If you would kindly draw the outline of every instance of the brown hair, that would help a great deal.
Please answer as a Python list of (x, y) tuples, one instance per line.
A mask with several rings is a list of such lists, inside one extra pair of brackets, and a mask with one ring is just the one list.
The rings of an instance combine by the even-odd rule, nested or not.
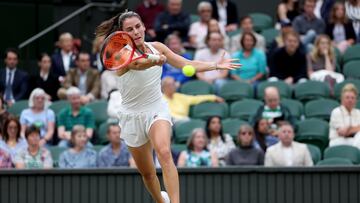
[[(337, 23), (335, 22), (339, 21), (344, 24), (348, 22), (348, 18), (346, 17), (345, 8), (344, 4), (341, 2), (336, 2), (331, 9), (329, 17), (329, 22), (332, 23)], [(344, 11), (344, 15), (341, 19), (337, 19), (336, 15), (336, 11), (339, 7), (343, 7), (342, 8)]]
[(247, 32), (243, 33), (242, 37), (241, 35), (240, 43), (244, 50), (244, 46), (245, 38), (246, 36), (250, 36), (253, 40), (253, 45), (252, 49), (253, 48), (256, 46), (257, 42), (257, 40), (254, 34), (250, 32)]
[(8, 141), (9, 137), (9, 135), (7, 131), (7, 129), (9, 125), (11, 122), (15, 122), (18, 129), (17, 128), (17, 132), (16, 136), (17, 142), (20, 138), (20, 135), (21, 127), (20, 123), (17, 117), (13, 116), (9, 116), (5, 122), (3, 128), (3, 138), (5, 142)]
[(34, 125), (30, 125), (32, 126), (27, 127), (25, 131), (25, 138), (28, 139), (28, 136), (33, 133), (37, 133), (40, 138), (40, 129)]
[(285, 32), (283, 37), (285, 41), (289, 36), (293, 36), (297, 38), (300, 43), (300, 35), (294, 30), (292, 30), (290, 31), (286, 33)]
[(120, 13), (108, 20), (104, 21), (98, 26), (97, 27), (95, 33), (97, 38), (98, 37), (104, 36), (106, 37), (113, 32), (118, 30), (122, 30), (123, 23), (125, 19), (133, 17), (135, 17), (141, 20), (141, 17), (136, 12), (130, 11), (125, 10), (123, 13)]
[(352, 6), (356, 6), (357, 4), (357, 0), (348, 0), (348, 1)]
[(223, 40), (224, 38), (224, 37), (221, 32), (208, 32), (206, 36), (205, 41), (206, 45), (208, 45), (208, 43), (212, 34), (214, 33), (218, 33), (222, 38)]

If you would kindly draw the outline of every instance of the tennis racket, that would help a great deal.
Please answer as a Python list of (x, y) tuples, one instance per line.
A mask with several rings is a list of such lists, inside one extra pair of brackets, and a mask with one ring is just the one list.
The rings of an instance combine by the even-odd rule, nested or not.
[(156, 61), (161, 60), (159, 55), (144, 53), (137, 49), (134, 41), (128, 33), (121, 31), (116, 31), (108, 36), (104, 41), (100, 53), (101, 61), (104, 67), (109, 70), (117, 70), (122, 68), (126, 66), (132, 62), (141, 58), (147, 58)]

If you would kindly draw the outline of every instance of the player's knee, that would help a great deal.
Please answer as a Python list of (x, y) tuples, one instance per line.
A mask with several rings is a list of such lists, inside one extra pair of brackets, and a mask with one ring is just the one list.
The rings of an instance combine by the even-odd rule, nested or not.
[(162, 148), (158, 150), (157, 155), (160, 162), (164, 162), (171, 161), (171, 159), (172, 157), (170, 148), (166, 147), (162, 147)]

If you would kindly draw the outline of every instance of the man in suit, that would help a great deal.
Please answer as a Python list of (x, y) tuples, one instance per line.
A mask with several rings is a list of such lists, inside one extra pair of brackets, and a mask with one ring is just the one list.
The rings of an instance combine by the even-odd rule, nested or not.
[(211, 0), (210, 3), (211, 3), (213, 8), (212, 17), (218, 20), (225, 28), (226, 32), (230, 32), (236, 30), (239, 23), (237, 8), (236, 4), (231, 1), (227, 0)]
[(267, 149), (265, 156), (265, 166), (313, 166), (312, 158), (306, 144), (299, 143), (295, 141), (293, 141), (294, 137), (294, 131), (292, 126), (288, 123), (284, 123), (280, 128), (278, 137), (281, 141), (276, 144), (271, 146)]
[(28, 78), (28, 74), (25, 72), (17, 69), (19, 55), (16, 49), (10, 48), (5, 51), (5, 56), (4, 60), (5, 64), (5, 68), (0, 70), (0, 89), (8, 106), (10, 106), (14, 103), (19, 100), (26, 99), (27, 94)]
[(59, 76), (61, 82), (63, 78), (69, 70), (73, 67), (75, 67), (75, 55), (73, 52), (74, 43), (73, 42), (73, 36), (69, 33), (62, 33), (59, 37), (58, 45), (60, 49), (59, 51), (53, 54), (51, 58), (52, 60), (52, 70), (55, 75)]
[(65, 78), (63, 85), (63, 87), (59, 89), (58, 94), (59, 99), (66, 99), (66, 90), (72, 86), (79, 87), (81, 94), (81, 100), (82, 104), (86, 104), (100, 97), (100, 73), (95, 69), (91, 68), (90, 63), (90, 54), (86, 52), (80, 52), (77, 56), (75, 61), (76, 65), (76, 68), (70, 69)]

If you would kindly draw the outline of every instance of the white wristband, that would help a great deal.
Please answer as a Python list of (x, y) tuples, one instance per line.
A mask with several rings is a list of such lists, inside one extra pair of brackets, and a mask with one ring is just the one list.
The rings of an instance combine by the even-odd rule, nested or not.
[(160, 56), (158, 55), (152, 54), (148, 54), (147, 57), (149, 59), (152, 61), (157, 62), (160, 60)]

